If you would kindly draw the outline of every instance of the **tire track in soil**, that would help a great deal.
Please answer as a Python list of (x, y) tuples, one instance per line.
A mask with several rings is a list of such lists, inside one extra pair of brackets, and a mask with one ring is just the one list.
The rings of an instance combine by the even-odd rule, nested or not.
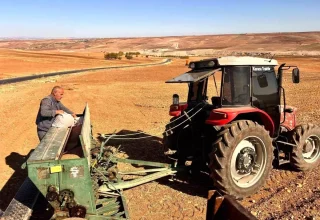
[[(297, 217), (307, 219), (312, 219), (316, 217), (309, 214), (307, 214), (307, 216), (303, 214), (309, 211), (308, 208), (319, 210), (320, 205), (315, 204), (317, 203), (318, 200), (320, 203), (320, 191), (315, 191), (316, 194), (314, 195), (309, 196), (309, 197), (302, 200), (295, 204), (291, 204), (287, 209), (281, 212), (275, 213), (273, 213), (271, 217), (266, 219), (270, 220), (277, 219), (281, 219), (285, 218), (285, 219), (290, 218), (292, 217), (294, 213), (296, 218)], [(300, 216), (297, 216), (296, 212), (300, 214)]]
[[(289, 171), (275, 170), (276, 174), (272, 173), (271, 177), (266, 187), (250, 198), (247, 198), (244, 205), (247, 209), (257, 216), (258, 219), (285, 219), (294, 217), (300, 219), (313, 219), (314, 216), (320, 217), (320, 213), (316, 210), (320, 210), (320, 187), (317, 185), (320, 181), (320, 174), (319, 170), (314, 170), (311, 172), (301, 172)], [(273, 182), (273, 186), (277, 185), (277, 188), (269, 193), (264, 192), (270, 188), (267, 187), (272, 186), (272, 180), (277, 182)], [(284, 176), (289, 174), (293, 174), (286, 179)], [(252, 205), (247, 205), (250, 200)], [(253, 200), (258, 201), (252, 204)]]
[[(247, 198), (243, 199), (242, 205), (249, 209), (254, 209), (260, 205), (265, 203), (267, 202), (280, 192), (284, 190), (285, 190), (286, 186), (295, 179), (296, 179), (299, 174), (298, 172), (293, 171), (283, 170), (273, 169), (270, 176), (266, 182), (265, 186), (263, 188), (253, 195)], [(257, 201), (253, 204), (252, 205), (252, 200), (253, 200)]]

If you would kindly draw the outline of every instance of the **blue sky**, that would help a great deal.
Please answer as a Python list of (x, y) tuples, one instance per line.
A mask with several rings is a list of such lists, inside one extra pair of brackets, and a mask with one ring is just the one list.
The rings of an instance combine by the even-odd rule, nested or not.
[(127, 37), (160, 36), (194, 35), (215, 34), (250, 33), (305, 31), (320, 31), (320, 0), (247, 0), (163, 0), (159, 1), (129, 0), (104, 0), (99, 1), (95, 0), (86, 1), (64, 0), (0, 0), (0, 37), (41, 37), (48, 38), (81, 37)]

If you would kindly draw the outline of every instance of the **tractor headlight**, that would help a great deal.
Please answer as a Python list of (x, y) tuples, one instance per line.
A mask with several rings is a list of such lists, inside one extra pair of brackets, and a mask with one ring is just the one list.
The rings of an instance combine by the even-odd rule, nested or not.
[(189, 68), (194, 69), (195, 68), (195, 64), (196, 63), (192, 62), (189, 64)]
[(178, 94), (174, 94), (173, 97), (173, 103), (174, 105), (178, 105), (179, 103), (179, 95)]

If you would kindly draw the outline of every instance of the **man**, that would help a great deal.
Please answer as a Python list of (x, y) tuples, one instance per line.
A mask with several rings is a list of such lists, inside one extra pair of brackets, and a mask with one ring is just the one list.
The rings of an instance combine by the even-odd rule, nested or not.
[(52, 90), (51, 94), (41, 100), (40, 107), (37, 116), (36, 120), (37, 128), (37, 132), (39, 140), (41, 141), (49, 129), (51, 127), (56, 115), (62, 114), (65, 112), (71, 114), (75, 119), (76, 115), (74, 113), (64, 106), (61, 102), (64, 92), (63, 88), (59, 86), (55, 86)]

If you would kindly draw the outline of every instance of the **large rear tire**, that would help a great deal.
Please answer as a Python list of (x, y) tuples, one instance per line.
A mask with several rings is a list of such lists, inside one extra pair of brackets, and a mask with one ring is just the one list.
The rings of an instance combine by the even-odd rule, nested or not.
[(311, 124), (304, 125), (300, 125), (295, 128), (292, 132), (290, 136), (291, 138), (291, 142), (297, 146), (293, 147), (290, 159), (290, 162), (293, 167), (294, 168), (300, 171), (305, 171), (310, 170), (318, 166), (320, 162), (320, 129), (318, 126)]
[[(180, 127), (176, 127), (179, 123), (178, 124), (179, 119), (176, 118), (178, 117), (173, 117), (175, 118), (171, 118), (169, 123), (165, 126), (165, 132), (163, 133), (163, 137), (162, 141), (164, 148), (164, 152), (166, 152), (172, 150), (177, 150), (177, 138), (181, 128)], [(174, 128), (175, 127), (177, 128)]]
[(211, 176), (215, 185), (222, 193), (232, 195), (238, 198), (246, 197), (256, 192), (265, 182), (268, 177), (272, 167), (273, 155), (273, 148), (271, 139), (268, 132), (260, 124), (247, 120), (240, 120), (233, 123), (222, 128), (221, 132), (217, 135), (217, 139), (213, 144), (213, 149), (209, 156), (210, 156), (210, 163), (209, 167), (211, 171)]

